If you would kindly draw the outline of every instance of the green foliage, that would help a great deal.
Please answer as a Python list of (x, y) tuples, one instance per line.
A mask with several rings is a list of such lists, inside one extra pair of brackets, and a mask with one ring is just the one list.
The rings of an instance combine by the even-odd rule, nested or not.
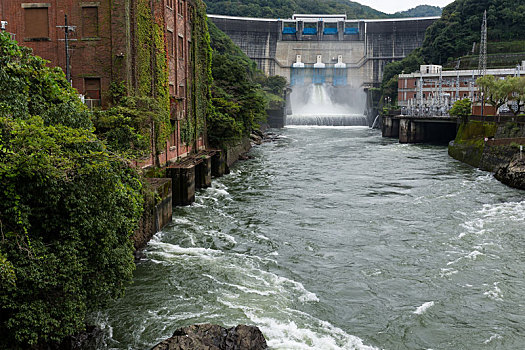
[(210, 45), (210, 37), (206, 12), (206, 8), (203, 2), (199, 0), (195, 2), (193, 9), (192, 34), (193, 41), (192, 64), (193, 75), (192, 80), (192, 89), (190, 113), (189, 117), (184, 120), (181, 129), (181, 137), (183, 142), (189, 145), (202, 137), (206, 139), (206, 128), (207, 116), (212, 113), (211, 96), (212, 74), (211, 70), (212, 60), (212, 51)]
[(495, 136), (497, 129), (497, 124), (493, 123), (477, 121), (469, 121), (466, 123), (462, 123), (458, 131), (455, 141), (455, 143), (460, 144), (478, 143), (486, 138), (490, 138)]
[(522, 39), (525, 34), (525, 27), (523, 23), (525, 19), (525, 0), (516, 1), (504, 0), (457, 0), (444, 8), (442, 18), (428, 28), (422, 49), (423, 56), (428, 63), (443, 64), (451, 57), (459, 57), (468, 53), (472, 48), (474, 42), (480, 42), (482, 20), (484, 11), (487, 10), (488, 36), (489, 41), (505, 41)]
[(394, 16), (399, 17), (428, 17), (441, 16), (443, 10), (441, 7), (428, 5), (419, 5), (414, 8), (404, 11), (395, 13)]
[(169, 116), (164, 108), (160, 104), (158, 100), (150, 97), (123, 97), (118, 105), (106, 110), (94, 111), (92, 116), (95, 127), (95, 131), (100, 138), (106, 141), (109, 149), (126, 157), (133, 158), (149, 156), (152, 151), (152, 142), (155, 146), (158, 153), (164, 148), (167, 132), (160, 127), (164, 125), (165, 120), (169, 120)]
[(472, 102), (468, 99), (463, 99), (455, 102), (452, 108), (450, 109), (449, 114), (452, 116), (463, 117), (467, 117), (471, 115), (472, 111)]
[(213, 51), (212, 69), (213, 79), (212, 91), (213, 101), (212, 113), (208, 117), (208, 137), (211, 144), (217, 147), (223, 147), (225, 143), (238, 140), (243, 136), (247, 136), (262, 123), (266, 120), (267, 115), (266, 110), (271, 102), (278, 104), (282, 101), (281, 97), (273, 94), (277, 92), (282, 96), (282, 90), (286, 84), (286, 79), (278, 77), (268, 78), (257, 68), (255, 62), (251, 61), (225, 34), (209, 21), (208, 23)]
[(386, 18), (390, 16), (367, 6), (345, 0), (329, 0), (325, 1), (313, 0), (238, 0), (231, 1), (219, 0), (205, 0), (208, 9), (208, 13), (236, 16), (268, 18), (290, 18), (295, 13), (336, 14), (342, 14), (346, 13), (349, 18)]
[(155, 136), (156, 142), (151, 144), (156, 147), (151, 152), (157, 156), (164, 149), (166, 141), (171, 131), (170, 114), (169, 79), (167, 50), (164, 31), (165, 25), (161, 17), (155, 19), (152, 14), (149, 0), (137, 0), (137, 26), (136, 30), (137, 40), (137, 53), (138, 87), (134, 94), (139, 97), (144, 98), (152, 97), (157, 100), (156, 106), (160, 108), (161, 112), (155, 121)]
[(518, 115), (522, 109), (522, 104), (525, 100), (525, 78), (521, 77), (508, 77), (504, 79), (499, 79), (490, 75), (478, 78), (476, 83), (480, 87), (486, 101), (497, 109), (511, 101), (515, 101), (518, 107), (516, 110), (511, 109), (514, 115)]
[(119, 104), (122, 99), (127, 96), (128, 93), (127, 88), (125, 82), (121, 81), (117, 82), (118, 81), (113, 81), (110, 83), (109, 90), (109, 97), (112, 105), (114, 105)]
[(131, 279), (134, 267), (130, 237), (142, 213), (142, 186), (137, 173), (118, 157), (109, 153), (103, 143), (94, 135), (84, 107), (59, 70), (47, 68), (43, 60), (31, 56), (28, 50), (19, 47), (6, 35), (0, 33), (0, 223), (2, 237), (0, 245), (0, 349), (26, 348), (52, 341), (58, 341), (67, 336), (83, 330), (86, 313), (123, 293), (125, 284)]
[(0, 117), (25, 118), (32, 115), (40, 115), (46, 125), (60, 123), (71, 127), (88, 129), (92, 126), (87, 110), (78, 97), (76, 92), (65, 79), (64, 73), (58, 68), (51, 69), (46, 67), (47, 61), (29, 54), (31, 49), (20, 47), (6, 35), (1, 35), (0, 40)]
[(265, 91), (267, 91), (273, 94), (278, 96), (282, 96), (284, 88), (286, 87), (287, 83), (287, 79), (281, 76), (270, 76), (268, 77), (262, 76), (262, 81), (257, 81), (261, 84)]
[(412, 52), (404, 59), (400, 61), (393, 62), (385, 66), (381, 88), (383, 98), (389, 97), (392, 102), (397, 101), (398, 93), (398, 75), (404, 73), (410, 73), (419, 70), (421, 65), (424, 63), (423, 57), (421, 55), (421, 51), (418, 49)]

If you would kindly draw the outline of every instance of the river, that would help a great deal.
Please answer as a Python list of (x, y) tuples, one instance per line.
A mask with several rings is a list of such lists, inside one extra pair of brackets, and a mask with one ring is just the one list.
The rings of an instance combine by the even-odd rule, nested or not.
[(273, 349), (522, 349), (525, 343), (525, 193), (503, 186), (490, 175), (449, 158), (445, 146), (400, 145), (394, 140), (382, 139), (379, 131), (352, 127), (293, 127), (277, 131), (279, 140), (253, 148), (253, 159), (237, 163), (230, 174), (213, 182), (214, 187), (198, 192), (195, 205), (175, 210), (173, 223), (153, 238), (145, 252), (146, 258), (138, 264), (133, 285), (128, 288), (126, 296), (92, 318), (104, 330), (106, 347), (113, 349), (147, 349), (171, 335), (176, 328), (190, 324), (210, 322), (228, 326), (252, 323), (260, 327)]

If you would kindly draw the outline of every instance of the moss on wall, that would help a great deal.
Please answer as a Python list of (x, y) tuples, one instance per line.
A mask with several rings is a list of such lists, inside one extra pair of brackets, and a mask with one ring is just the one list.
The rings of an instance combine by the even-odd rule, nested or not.
[(491, 138), (495, 136), (497, 129), (497, 124), (495, 123), (475, 121), (469, 121), (460, 125), (456, 138), (449, 146), (448, 152), (451, 157), (475, 167), (479, 167), (485, 146), (484, 138)]

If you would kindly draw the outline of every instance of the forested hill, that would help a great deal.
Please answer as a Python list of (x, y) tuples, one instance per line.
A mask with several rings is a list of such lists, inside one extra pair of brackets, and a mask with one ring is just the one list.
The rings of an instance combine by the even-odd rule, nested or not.
[(420, 5), (416, 7), (408, 10), (407, 11), (397, 12), (392, 17), (428, 17), (441, 16), (443, 10), (441, 7), (428, 5)]
[(436, 6), (422, 5), (409, 10), (392, 14), (387, 14), (369, 7), (352, 1), (344, 0), (245, 0), (204, 0), (208, 7), (207, 12), (211, 14), (264, 18), (290, 18), (294, 13), (309, 14), (341, 14), (346, 13), (349, 18), (371, 19), (384, 18), (419, 17), (437, 16), (441, 15), (442, 8)]
[(479, 43), (482, 20), (484, 11), (487, 10), (488, 36), (488, 41), (505, 41), (522, 40), (525, 36), (525, 0), (457, 0), (444, 8), (442, 18), (434, 23), (427, 31), (422, 50), (423, 59), (428, 63), (443, 64), (450, 58), (455, 58), (468, 54), (475, 42)]
[(205, 0), (208, 14), (215, 14), (235, 16), (266, 18), (289, 18), (295, 13), (310, 14), (314, 13), (329, 14), (341, 14), (346, 13), (349, 18), (387, 18), (389, 15), (360, 4), (346, 0), (242, 0), (233, 0), (229, 1), (221, 0)]

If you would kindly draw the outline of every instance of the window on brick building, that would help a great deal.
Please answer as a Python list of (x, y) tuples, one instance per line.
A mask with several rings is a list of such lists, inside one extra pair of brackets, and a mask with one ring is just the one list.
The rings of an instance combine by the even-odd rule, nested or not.
[(168, 7), (172, 9), (173, 7), (173, 1), (175, 0), (167, 0), (167, 7)]
[(85, 88), (85, 92), (84, 94), (86, 99), (99, 100), (101, 99), (101, 83), (100, 78), (85, 78), (84, 80)]
[(49, 38), (49, 30), (48, 7), (42, 7), (40, 8), (24, 8), (25, 26), (25, 39), (40, 39)]
[(184, 8), (183, 0), (178, 0), (178, 14), (181, 16), (183, 16)]
[(98, 11), (98, 7), (82, 7), (82, 38), (95, 38), (99, 37), (99, 28)]
[(168, 30), (166, 35), (167, 39), (167, 44), (169, 58), (174, 56), (174, 49), (173, 32), (169, 30)]
[(179, 50), (178, 48), (179, 54), (179, 59), (184, 59), (184, 38), (179, 36), (178, 38), (179, 44)]

